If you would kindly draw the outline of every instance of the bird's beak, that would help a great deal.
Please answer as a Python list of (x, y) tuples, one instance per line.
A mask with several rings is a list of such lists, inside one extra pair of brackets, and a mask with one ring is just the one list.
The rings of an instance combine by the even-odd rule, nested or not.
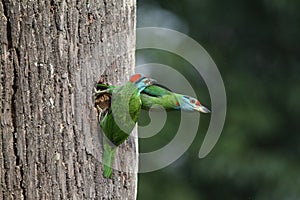
[(204, 113), (210, 113), (211, 111), (205, 107), (201, 105), (195, 109), (198, 111)]

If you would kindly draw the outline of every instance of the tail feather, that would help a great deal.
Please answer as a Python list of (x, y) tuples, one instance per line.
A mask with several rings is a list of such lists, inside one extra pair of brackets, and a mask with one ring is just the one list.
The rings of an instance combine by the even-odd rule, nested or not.
[(102, 157), (103, 167), (103, 174), (105, 178), (111, 178), (113, 169), (112, 168), (113, 163), (116, 150), (116, 148), (110, 146), (109, 144), (105, 143), (104, 144), (104, 149)]

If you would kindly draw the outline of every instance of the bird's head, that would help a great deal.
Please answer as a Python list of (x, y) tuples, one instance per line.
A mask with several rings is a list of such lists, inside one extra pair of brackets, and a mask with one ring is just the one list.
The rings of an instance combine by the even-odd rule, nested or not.
[(177, 106), (182, 110), (192, 111), (196, 111), (204, 113), (210, 113), (210, 110), (205, 107), (202, 105), (201, 105), (200, 101), (192, 97), (185, 95), (178, 95), (178, 99)]
[(135, 84), (135, 85), (139, 90), (140, 92), (146, 88), (147, 86), (152, 85), (158, 81), (155, 80), (145, 76), (143, 74), (137, 73), (139, 74), (135, 74), (131, 76), (130, 81), (131, 83)]

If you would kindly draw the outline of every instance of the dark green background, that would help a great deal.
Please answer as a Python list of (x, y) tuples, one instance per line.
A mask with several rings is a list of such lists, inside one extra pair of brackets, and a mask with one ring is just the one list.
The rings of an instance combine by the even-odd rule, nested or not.
[[(183, 32), (194, 39), (206, 49), (217, 65), (223, 79), (227, 95), (227, 115), (224, 129), (218, 143), (210, 154), (202, 160), (197, 157), (210, 117), (201, 115), (201, 127), (197, 136), (189, 150), (178, 160), (171, 165), (158, 171), (143, 174), (139, 174), (138, 200), (169, 199), (175, 200), (224, 199), (300, 199), (300, 132), (299, 128), (300, 110), (300, 10), (300, 0), (231, 0), (227, 1), (207, 0), (192, 1), (168, 0), (160, 1), (140, 0), (138, 4), (138, 27), (149, 26), (162, 26)], [(140, 152), (147, 152), (162, 147), (174, 137), (170, 132), (175, 132), (180, 113), (172, 113), (162, 131), (151, 139), (140, 139)], [(180, 70), (180, 66), (189, 65), (186, 61), (167, 52), (151, 50), (139, 50), (136, 57), (143, 56), (144, 62), (154, 62), (166, 64)], [(189, 78), (198, 97), (204, 100), (209, 107), (209, 98), (206, 87), (200, 77), (192, 76), (193, 69), (187, 71), (186, 66), (183, 74)], [(147, 123), (147, 113), (143, 113), (140, 124)]]

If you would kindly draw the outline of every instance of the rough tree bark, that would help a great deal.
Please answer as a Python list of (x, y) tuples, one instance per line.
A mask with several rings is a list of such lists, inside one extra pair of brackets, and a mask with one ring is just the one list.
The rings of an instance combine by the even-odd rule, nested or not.
[(34, 1), (1, 0), (0, 5), (0, 38), (1, 80), (0, 89), (1, 109), (0, 124), (1, 128), (0, 137), (0, 199), (135, 199), (136, 195), (137, 177), (136, 173), (137, 157), (136, 140), (132, 137), (123, 145), (119, 149), (116, 163), (122, 171), (114, 170), (112, 179), (103, 179), (101, 164), (101, 157), (102, 153), (100, 129), (96, 119), (96, 114), (93, 103), (93, 87), (102, 74), (111, 84), (119, 84), (128, 79), (129, 75), (133, 73), (135, 40), (135, 0), (120, 1), (116, 0), (106, 1), (82, 0), (84, 1), (68, 0)]

